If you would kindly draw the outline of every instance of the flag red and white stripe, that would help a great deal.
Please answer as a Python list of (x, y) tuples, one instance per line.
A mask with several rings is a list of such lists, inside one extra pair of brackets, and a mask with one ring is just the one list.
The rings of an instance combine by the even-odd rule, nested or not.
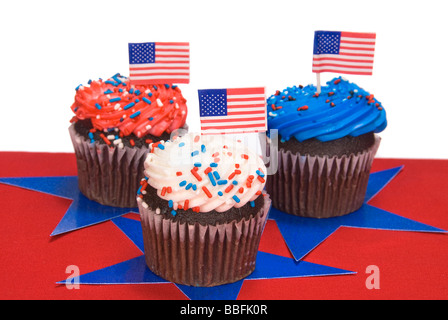
[(200, 116), (202, 134), (215, 134), (261, 132), (267, 131), (266, 101), (265, 87), (258, 87), (256, 88), (244, 88), (226, 89), (227, 115), (215, 116)]
[(313, 66), (312, 71), (316, 73), (329, 72), (362, 75), (372, 75), (376, 37), (376, 33), (340, 32), (339, 43), (333, 45), (338, 46), (338, 53), (328, 53), (331, 49), (326, 52), (322, 50), (320, 54), (316, 54), (316, 49), (313, 55)]
[(130, 80), (132, 84), (165, 83), (189, 83), (190, 75), (190, 50), (188, 42), (154, 42), (154, 59), (149, 63), (130, 63)]

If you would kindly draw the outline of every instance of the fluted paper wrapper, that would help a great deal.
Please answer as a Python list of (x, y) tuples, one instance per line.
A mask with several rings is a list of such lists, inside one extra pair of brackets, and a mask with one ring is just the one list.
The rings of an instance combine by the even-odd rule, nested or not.
[(266, 190), (270, 195), (272, 200), (272, 206), (284, 212), (298, 216), (318, 218), (326, 218), (344, 215), (355, 211), (361, 207), (364, 201), (371, 167), (381, 139), (375, 135), (375, 142), (373, 146), (361, 153), (338, 157), (302, 155), (281, 149), (278, 152), (278, 169), (276, 173), (267, 177)]
[(146, 263), (153, 272), (166, 280), (179, 284), (204, 287), (214, 286), (237, 281), (251, 274), (255, 268), (255, 263), (260, 240), (267, 218), (271, 203), (270, 197), (264, 193), (264, 205), (257, 214), (247, 220), (235, 221), (226, 224), (208, 225), (181, 223), (166, 219), (161, 214), (157, 214), (150, 208), (144, 208), (139, 200), (138, 204), (142, 225)]
[(75, 132), (74, 125), (70, 125), (69, 130), (77, 161), (78, 177), (79, 190), (87, 197), (104, 205), (119, 207), (137, 207), (136, 194), (140, 185), (140, 182), (143, 177), (144, 161), (148, 152), (148, 148), (132, 148), (126, 147), (120, 148), (116, 147), (112, 148), (105, 144), (91, 143)]

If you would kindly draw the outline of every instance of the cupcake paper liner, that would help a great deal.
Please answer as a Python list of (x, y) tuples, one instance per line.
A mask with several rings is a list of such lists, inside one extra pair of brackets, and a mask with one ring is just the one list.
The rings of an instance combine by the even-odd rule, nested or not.
[[(326, 218), (345, 215), (359, 209), (364, 202), (371, 166), (380, 143), (380, 138), (375, 135), (375, 141), (373, 146), (363, 152), (340, 157), (303, 155), (282, 149), (278, 150), (278, 169), (276, 173), (267, 177), (266, 190), (270, 195), (272, 200), (272, 206), (284, 212), (298, 216), (318, 218)], [(269, 146), (267, 142), (267, 148), (269, 153)]]
[(140, 185), (140, 181), (143, 177), (144, 161), (148, 152), (148, 148), (132, 148), (128, 147), (120, 148), (116, 147), (112, 148), (105, 144), (91, 143), (75, 132), (74, 125), (70, 125), (69, 130), (77, 161), (78, 177), (79, 190), (87, 197), (104, 205), (119, 207), (137, 207), (136, 194)]
[(180, 284), (205, 287), (214, 286), (237, 281), (251, 274), (255, 268), (255, 263), (261, 236), (266, 222), (271, 203), (268, 194), (264, 194), (264, 205), (257, 214), (246, 220), (234, 221), (225, 224), (209, 225), (181, 223), (166, 219), (162, 215), (157, 213), (150, 208), (143, 207), (142, 201), (138, 201), (138, 205), (142, 224), (146, 262), (149, 268), (156, 274), (169, 281)]

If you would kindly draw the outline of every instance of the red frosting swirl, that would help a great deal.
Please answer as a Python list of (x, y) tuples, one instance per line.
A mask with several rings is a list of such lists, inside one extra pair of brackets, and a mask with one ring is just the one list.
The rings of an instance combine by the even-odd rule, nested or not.
[(76, 90), (75, 100), (71, 108), (79, 120), (90, 119), (94, 128), (101, 131), (112, 128), (117, 128), (126, 136), (133, 133), (138, 137), (142, 137), (147, 134), (158, 136), (165, 132), (169, 133), (185, 125), (187, 114), (186, 101), (182, 95), (180, 89), (176, 86), (166, 84), (154, 85), (130, 85), (129, 80), (117, 74), (106, 81), (101, 80), (91, 81), (89, 86), (79, 86)]

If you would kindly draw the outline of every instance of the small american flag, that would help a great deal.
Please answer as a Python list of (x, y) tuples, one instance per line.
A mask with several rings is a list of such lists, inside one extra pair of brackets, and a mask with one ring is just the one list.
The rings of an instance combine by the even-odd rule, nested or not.
[(313, 66), (312, 71), (316, 73), (328, 72), (332, 72), (348, 74), (365, 75), (372, 75), (376, 34), (372, 33), (338, 32), (339, 31), (316, 31), (314, 39), (313, 62)]
[(189, 43), (183, 42), (149, 42), (147, 43), (129, 43), (129, 52), (130, 80), (132, 84), (149, 84), (172, 83), (189, 83), (190, 68), (189, 63), (190, 57)]
[(217, 89), (198, 90), (199, 98), (200, 114), (201, 130), (202, 134), (215, 134), (238, 133), (259, 132), (267, 130), (266, 104), (265, 87), (257, 87), (255, 88)]

